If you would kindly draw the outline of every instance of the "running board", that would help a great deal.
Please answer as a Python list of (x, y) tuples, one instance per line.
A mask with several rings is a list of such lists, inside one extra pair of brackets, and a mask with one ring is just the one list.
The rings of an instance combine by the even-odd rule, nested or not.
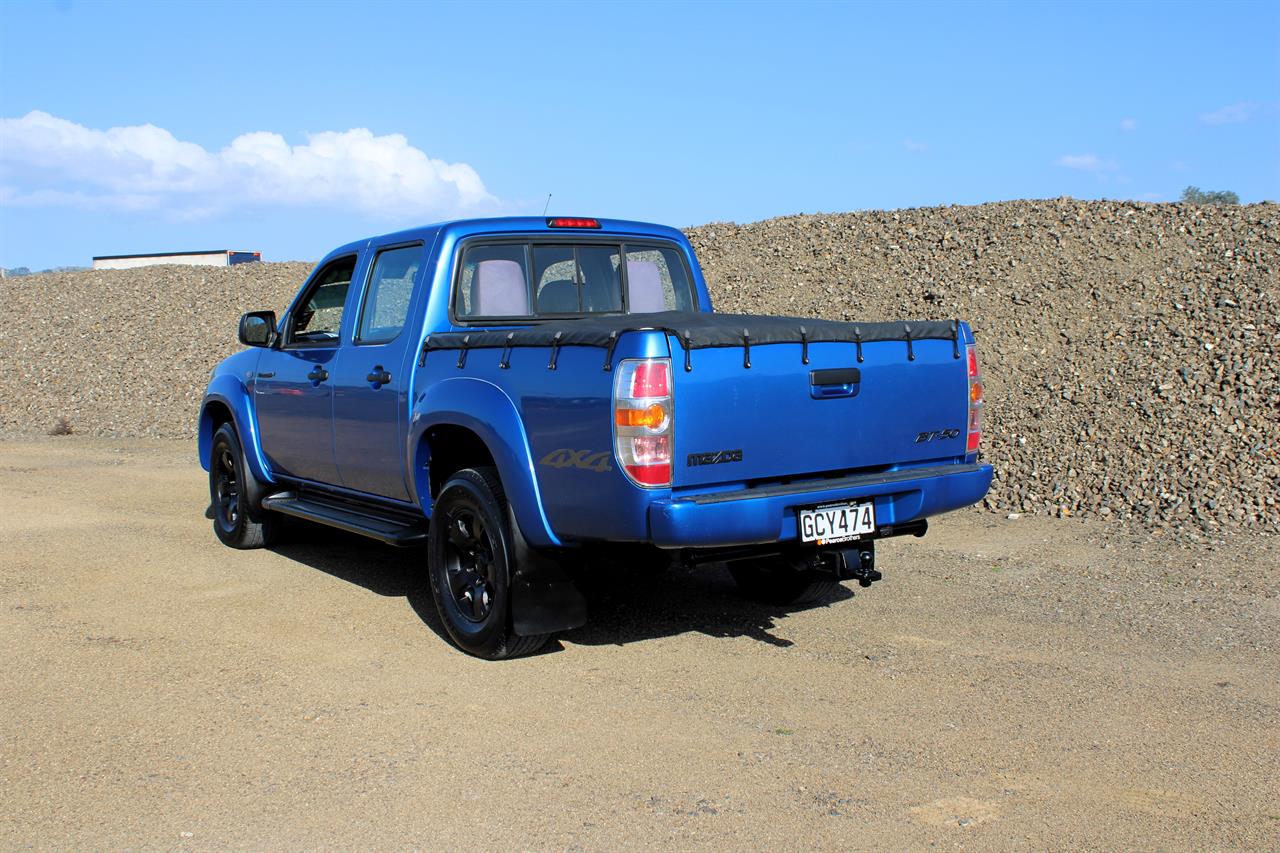
[(404, 547), (425, 543), (428, 533), (428, 521), (395, 512), (383, 513), (374, 507), (312, 494), (289, 491), (275, 494), (264, 499), (262, 505), (265, 509), (366, 536), (394, 546)]

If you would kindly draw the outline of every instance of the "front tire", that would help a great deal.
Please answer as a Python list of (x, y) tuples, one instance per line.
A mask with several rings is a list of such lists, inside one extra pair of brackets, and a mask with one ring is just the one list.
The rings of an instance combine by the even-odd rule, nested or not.
[(767, 604), (782, 606), (800, 606), (817, 603), (833, 596), (839, 588), (839, 582), (826, 576), (793, 568), (784, 559), (776, 557), (737, 561), (729, 563), (729, 570), (740, 591), (745, 597)]
[(515, 543), (509, 523), (505, 494), (495, 470), (487, 467), (457, 471), (443, 486), (434, 504), (428, 544), (428, 570), (437, 611), (452, 641), (467, 654), (492, 660), (531, 654), (544, 644), (550, 635), (518, 636), (512, 632), (510, 582), (514, 567)]
[[(256, 549), (270, 544), (274, 537), (276, 520), (269, 513), (250, 507), (250, 494), (253, 476), (247, 469), (244, 455), (233, 425), (227, 423), (218, 428), (213, 438), (209, 470), (210, 492), (214, 532), (222, 543), (236, 549)], [(255, 522), (250, 513), (260, 514), (260, 520)]]

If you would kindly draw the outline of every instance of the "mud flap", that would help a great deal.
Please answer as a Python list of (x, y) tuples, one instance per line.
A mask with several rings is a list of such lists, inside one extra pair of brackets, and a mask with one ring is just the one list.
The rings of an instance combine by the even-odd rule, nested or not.
[(529, 547), (522, 534), (512, 512), (508, 506), (508, 514), (514, 548), (514, 570), (510, 585), (512, 630), (517, 636), (531, 636), (568, 630), (583, 626), (587, 620), (586, 600), (558, 562)]

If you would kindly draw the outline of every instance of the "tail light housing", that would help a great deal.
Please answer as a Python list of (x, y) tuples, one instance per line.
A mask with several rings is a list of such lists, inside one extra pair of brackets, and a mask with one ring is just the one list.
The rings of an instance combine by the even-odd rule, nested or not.
[(968, 410), (967, 453), (976, 453), (979, 448), (981, 437), (981, 412), (983, 405), (984, 389), (975, 345), (970, 343), (966, 346), (967, 354)]
[(620, 467), (633, 483), (643, 488), (662, 488), (671, 486), (673, 450), (673, 404), (671, 363), (669, 358), (625, 359), (619, 363), (615, 378), (613, 400), (615, 455)]

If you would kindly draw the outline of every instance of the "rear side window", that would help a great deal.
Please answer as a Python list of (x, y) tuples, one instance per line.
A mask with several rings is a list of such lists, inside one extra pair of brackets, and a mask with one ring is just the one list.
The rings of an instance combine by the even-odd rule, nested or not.
[(332, 344), (338, 341), (346, 298), (356, 262), (355, 255), (334, 261), (320, 272), (292, 317), (286, 340), (289, 344), (304, 345)]
[(387, 343), (397, 338), (407, 319), (410, 301), (423, 250), (420, 245), (383, 250), (377, 255), (364, 297), (356, 338), (357, 342), (366, 344)]
[(695, 310), (691, 281), (681, 253), (676, 247), (595, 241), (588, 243), (548, 243), (472, 245), (465, 249), (455, 283), (454, 312), (459, 319), (549, 318), (607, 313), (649, 313), (667, 310)]

